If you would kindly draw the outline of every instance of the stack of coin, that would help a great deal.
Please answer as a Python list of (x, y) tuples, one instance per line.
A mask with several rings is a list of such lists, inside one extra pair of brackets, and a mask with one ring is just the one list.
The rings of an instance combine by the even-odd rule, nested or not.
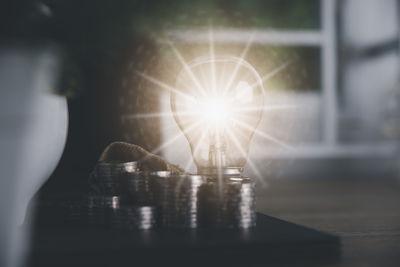
[(200, 222), (203, 227), (214, 228), (249, 228), (254, 227), (256, 222), (255, 201), (255, 192), (254, 183), (249, 178), (239, 177), (223, 177), (220, 182), (215, 178), (209, 178), (206, 183), (203, 184), (199, 197), (200, 197), (200, 205), (199, 209), (200, 217)]
[(127, 173), (122, 176), (121, 179), (125, 187), (126, 193), (131, 198), (132, 202), (138, 205), (152, 205), (154, 202), (153, 189), (152, 191), (150, 180), (150, 174), (147, 172), (136, 172), (132, 173)]
[(197, 175), (156, 175), (154, 174), (151, 176), (154, 181), (153, 191), (154, 190), (156, 204), (160, 211), (160, 215), (159, 220), (162, 227), (169, 228), (198, 228), (198, 205), (199, 203), (198, 194), (200, 187), (205, 181), (204, 177)]
[(100, 193), (104, 195), (118, 195), (126, 192), (126, 188), (121, 177), (126, 174), (135, 173), (139, 171), (139, 166), (138, 162), (135, 161), (131, 162), (116, 163), (104, 162), (99, 162), (96, 166), (94, 174), (95, 176), (95, 186), (98, 187)]
[(106, 196), (91, 196), (86, 199), (88, 200), (87, 205), (84, 209), (81, 209), (82, 213), (81, 217), (84, 218), (86, 214), (86, 224), (93, 227), (103, 227), (129, 230), (140, 229), (153, 229), (156, 225), (156, 208), (153, 206), (141, 206), (132, 202), (130, 198), (115, 196), (110, 197)]
[(168, 171), (146, 172), (140, 171), (137, 162), (115, 163), (100, 162), (95, 169), (96, 180), (100, 189), (100, 195), (89, 197), (86, 206), (72, 205), (69, 219), (84, 218), (89, 225), (105, 225), (117, 228), (128, 229), (149, 229), (159, 226), (163, 228), (188, 228), (193, 229), (202, 227), (209, 228), (250, 228), (255, 226), (256, 217), (255, 208), (255, 192), (254, 184), (249, 178), (224, 175), (221, 179), (209, 176), (173, 174)]
[(99, 162), (95, 169), (95, 181), (98, 188), (99, 195), (90, 197), (87, 209), (87, 220), (89, 225), (96, 225), (96, 222), (101, 225), (121, 229), (150, 229), (155, 227), (156, 223), (156, 208), (153, 204), (148, 172), (141, 172), (139, 166), (138, 162), (113, 163), (107, 162)]
[(167, 171), (158, 171), (156, 172), (150, 172), (149, 176), (151, 183), (151, 190), (153, 191), (154, 201), (159, 211), (157, 220), (159, 226), (163, 227), (168, 226), (169, 220), (165, 213), (166, 213), (169, 207), (168, 203), (169, 195), (169, 188), (171, 187), (170, 182), (171, 172)]
[(146, 230), (155, 228), (156, 224), (157, 211), (154, 206), (142, 206), (130, 205), (128, 206), (122, 206), (119, 208), (114, 210), (113, 215), (111, 219), (111, 226), (114, 228), (128, 230), (133, 230), (137, 229)]
[(96, 166), (96, 175), (99, 176), (115, 176), (119, 175), (123, 173), (130, 173), (137, 172), (139, 169), (139, 164), (136, 160), (131, 162), (123, 162), (119, 163), (105, 162), (99, 162)]
[(121, 201), (120, 197), (116, 196), (88, 196), (87, 199), (86, 206), (82, 210), (82, 216), (84, 219), (86, 214), (86, 222), (89, 226), (102, 227), (108, 226), (108, 222), (114, 208), (119, 206), (119, 204)]

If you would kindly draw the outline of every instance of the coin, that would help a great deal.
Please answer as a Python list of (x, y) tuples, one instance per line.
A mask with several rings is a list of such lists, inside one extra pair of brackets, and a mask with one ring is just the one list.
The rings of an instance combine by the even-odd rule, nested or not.
[[(148, 172), (139, 171), (137, 167), (134, 172), (125, 171), (123, 167), (107, 163), (99, 166), (97, 173), (101, 194), (88, 199), (87, 207), (76, 209), (70, 214), (71, 218), (85, 218), (89, 224), (98, 225), (107, 225), (118, 228), (127, 229), (151, 229), (156, 226), (164, 228), (188, 228), (193, 229), (202, 227), (209, 228), (250, 228), (255, 226), (256, 219), (255, 204), (255, 193), (254, 182), (247, 177), (223, 176), (220, 180), (214, 177), (198, 175), (177, 175), (168, 171)], [(132, 168), (139, 165), (132, 164)]]
[(121, 182), (122, 182), (126, 193), (131, 199), (134, 204), (139, 205), (151, 205), (154, 201), (154, 197), (153, 192), (150, 181), (150, 176), (148, 172), (137, 172), (133, 173), (125, 174), (121, 177)]
[(209, 178), (207, 182), (202, 187), (200, 193), (200, 204), (199, 208), (200, 218), (200, 223), (203, 227), (212, 228), (250, 228), (255, 226), (256, 219), (255, 204), (255, 192), (254, 183), (249, 178), (241, 177), (231, 177), (220, 181), (214, 178)]
[(106, 162), (98, 162), (95, 168), (94, 172), (94, 176), (91, 180), (91, 187), (97, 192), (101, 194), (108, 195), (117, 195), (122, 193), (126, 193), (126, 188), (121, 177), (127, 174), (132, 174), (140, 171), (139, 163), (135, 161), (131, 162), (118, 163)]
[(129, 206), (124, 206), (120, 207), (114, 211), (110, 221), (112, 226), (118, 229), (131, 230), (137, 229), (146, 230), (155, 228), (156, 226), (157, 209), (153, 206), (135, 206), (131, 205)]
[(114, 163), (112, 162), (98, 162), (95, 169), (95, 172), (97, 176), (112, 176), (119, 175), (125, 173), (131, 173), (139, 171), (139, 164), (136, 160), (131, 162)]
[(160, 210), (160, 214), (159, 221), (162, 226), (168, 228), (196, 228), (198, 225), (198, 192), (201, 185), (205, 180), (204, 177), (197, 175), (177, 175), (161, 176), (153, 175), (152, 178), (154, 181), (154, 188), (155, 202)]

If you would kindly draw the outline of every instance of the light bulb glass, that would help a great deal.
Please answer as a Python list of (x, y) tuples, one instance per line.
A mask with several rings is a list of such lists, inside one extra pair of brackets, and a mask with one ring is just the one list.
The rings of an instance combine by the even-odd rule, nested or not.
[(204, 58), (196, 59), (183, 68), (177, 76), (176, 85), (176, 91), (171, 92), (171, 107), (175, 120), (189, 142), (194, 161), (199, 173), (212, 173), (217, 169), (242, 169), (246, 163), (251, 139), (261, 119), (263, 110), (263, 88), (261, 78), (252, 66), (241, 58), (228, 57)]

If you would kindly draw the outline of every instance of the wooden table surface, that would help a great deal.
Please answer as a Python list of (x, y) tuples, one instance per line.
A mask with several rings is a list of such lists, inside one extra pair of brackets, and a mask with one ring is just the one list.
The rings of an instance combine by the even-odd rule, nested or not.
[(263, 213), (296, 223), (340, 236), (342, 244), (342, 258), (340, 263), (333, 266), (400, 266), (400, 179), (350, 179), (310, 179), (286, 180), (282, 178), (274, 180), (269, 180), (268, 185), (264, 188), (258, 185), (257, 190), (257, 210)]

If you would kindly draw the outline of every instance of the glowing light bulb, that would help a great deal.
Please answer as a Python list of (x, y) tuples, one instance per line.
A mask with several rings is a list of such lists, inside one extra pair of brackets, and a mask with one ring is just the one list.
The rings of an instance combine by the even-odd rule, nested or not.
[(261, 119), (263, 110), (263, 85), (260, 77), (253, 67), (242, 59), (231, 57), (222, 57), (208, 58), (198, 58), (183, 68), (177, 76), (176, 85), (176, 91), (171, 92), (171, 107), (175, 120), (189, 142), (194, 161), (197, 167), (198, 173), (214, 175), (218, 173), (236, 175), (240, 175), (246, 162), (251, 139)]

